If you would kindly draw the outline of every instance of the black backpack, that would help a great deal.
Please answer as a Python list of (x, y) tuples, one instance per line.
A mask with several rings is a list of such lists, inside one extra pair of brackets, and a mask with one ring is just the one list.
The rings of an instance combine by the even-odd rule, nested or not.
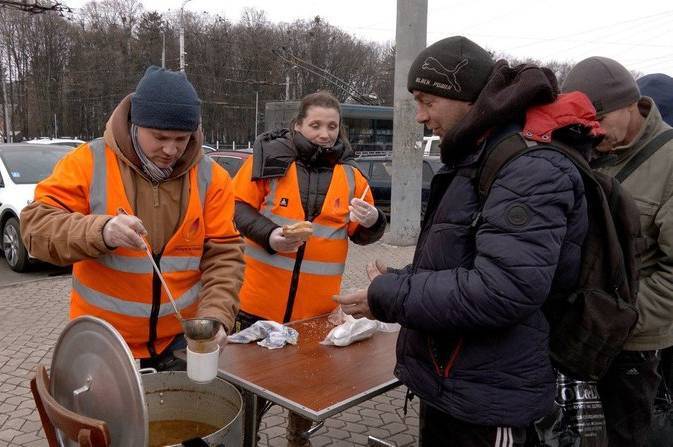
[(593, 171), (584, 157), (576, 150), (558, 142), (542, 144), (525, 139), (520, 132), (511, 133), (485, 149), (475, 180), (482, 207), (500, 169), (516, 157), (537, 150), (552, 150), (562, 154), (574, 163), (583, 178), (589, 216), (589, 228), (582, 248), (581, 269), (577, 287), (570, 295), (549, 296), (542, 308), (550, 325), (550, 347), (552, 362), (562, 372), (579, 380), (598, 380), (605, 374), (612, 361), (620, 352), (638, 319), (636, 304), (638, 288), (640, 251), (641, 247), (639, 212), (632, 198), (615, 179), (607, 175)]

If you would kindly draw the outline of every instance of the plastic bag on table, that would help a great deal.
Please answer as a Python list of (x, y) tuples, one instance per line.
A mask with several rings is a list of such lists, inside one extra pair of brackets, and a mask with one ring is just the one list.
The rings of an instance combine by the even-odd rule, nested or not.
[(228, 342), (233, 343), (249, 343), (256, 340), (261, 340), (256, 344), (269, 349), (276, 349), (281, 348), (288, 343), (295, 345), (297, 344), (299, 335), (295, 329), (270, 320), (264, 320), (256, 322), (249, 327), (227, 337)]
[(562, 374), (558, 372), (557, 379), (557, 394), (554, 411), (545, 417), (535, 422), (535, 429), (537, 433), (539, 442), (535, 445), (541, 447), (608, 447), (607, 433), (603, 411), (596, 383), (576, 380)]
[(347, 346), (356, 341), (365, 339), (371, 337), (378, 329), (379, 322), (365, 318), (356, 319), (350, 315), (345, 315), (343, 323), (333, 328), (320, 343), (324, 345)]

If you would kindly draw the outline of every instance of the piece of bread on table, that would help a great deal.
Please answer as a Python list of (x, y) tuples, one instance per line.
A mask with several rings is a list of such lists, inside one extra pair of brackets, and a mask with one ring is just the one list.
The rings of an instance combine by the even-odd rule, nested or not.
[(298, 240), (307, 241), (313, 233), (312, 223), (307, 221), (303, 221), (290, 225), (284, 225), (282, 228), (282, 235), (287, 238)]

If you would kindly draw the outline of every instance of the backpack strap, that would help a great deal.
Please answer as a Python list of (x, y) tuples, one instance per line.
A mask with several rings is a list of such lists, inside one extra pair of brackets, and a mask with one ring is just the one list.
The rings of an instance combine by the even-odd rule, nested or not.
[(627, 178), (657, 151), (673, 138), (673, 129), (668, 129), (658, 135), (647, 143), (645, 147), (637, 154), (629, 160), (626, 164), (614, 177), (621, 183)]
[(520, 156), (527, 153), (539, 150), (551, 150), (560, 153), (570, 159), (583, 175), (593, 179), (593, 173), (588, 161), (577, 151), (559, 142), (541, 144), (530, 140), (526, 140), (520, 133), (515, 133), (503, 139), (491, 147), (483, 157), (478, 177), (478, 192), (482, 206), (500, 170), (511, 161)]

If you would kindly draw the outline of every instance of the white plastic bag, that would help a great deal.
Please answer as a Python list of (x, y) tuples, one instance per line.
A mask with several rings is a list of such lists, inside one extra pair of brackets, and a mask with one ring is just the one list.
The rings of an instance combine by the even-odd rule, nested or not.
[(356, 319), (349, 315), (345, 315), (343, 323), (333, 328), (327, 335), (321, 344), (326, 345), (347, 346), (356, 341), (365, 339), (371, 337), (378, 329), (379, 322), (363, 318)]
[(256, 322), (249, 327), (245, 329), (227, 337), (229, 343), (249, 343), (256, 340), (260, 340), (257, 345), (270, 349), (282, 348), (287, 343), (297, 345), (299, 333), (294, 329), (271, 320), (263, 320)]
[(328, 317), (328, 321), (335, 326), (320, 343), (324, 345), (347, 346), (356, 341), (365, 339), (371, 337), (376, 331), (387, 332), (396, 332), (400, 330), (400, 325), (396, 323), (385, 323), (374, 320), (363, 318), (356, 319), (350, 315), (345, 314), (339, 305)]

